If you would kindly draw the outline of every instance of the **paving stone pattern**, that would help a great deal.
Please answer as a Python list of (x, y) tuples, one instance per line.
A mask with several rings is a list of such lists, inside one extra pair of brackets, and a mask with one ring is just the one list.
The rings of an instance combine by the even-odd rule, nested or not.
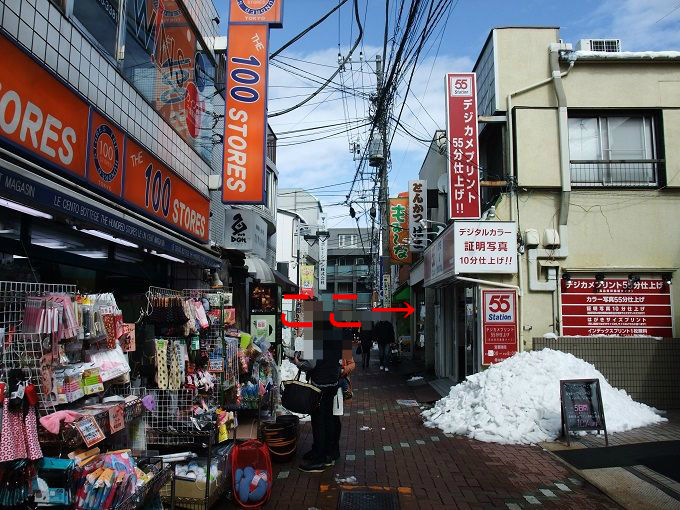
[[(439, 396), (428, 386), (407, 386), (402, 375), (381, 372), (374, 367), (365, 371), (359, 368), (353, 375), (354, 399), (345, 403), (345, 415), (342, 419), (341, 459), (335, 466), (320, 474), (301, 473), (297, 468), (301, 455), (311, 448), (311, 427), (309, 423), (301, 423), (299, 456), (290, 464), (274, 464), (274, 483), (271, 500), (264, 508), (280, 510), (337, 510), (340, 490), (374, 490), (398, 494), (401, 510), (455, 510), (459, 509), (510, 510), (534, 508), (573, 510), (617, 509), (621, 508), (597, 489), (579, 478), (537, 446), (511, 446), (480, 442), (447, 434), (423, 426), (419, 408), (397, 405), (396, 399), (415, 399), (421, 402), (435, 401)], [(356, 477), (356, 483), (345, 483), (348, 477)]]

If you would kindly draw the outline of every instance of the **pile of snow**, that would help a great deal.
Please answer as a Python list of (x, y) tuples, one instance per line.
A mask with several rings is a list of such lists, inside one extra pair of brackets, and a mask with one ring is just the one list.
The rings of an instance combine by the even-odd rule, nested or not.
[(424, 378), (421, 376), (413, 376), (406, 381), (408, 382), (413, 382), (422, 380)]
[(561, 432), (560, 379), (599, 379), (608, 433), (620, 432), (666, 420), (645, 404), (636, 402), (623, 390), (613, 388), (593, 365), (570, 354), (548, 349), (537, 351), (522, 352), (477, 374), (470, 376), (462, 383), (451, 388), (449, 395), (438, 401), (434, 407), (423, 412), (426, 427), (439, 427), (445, 433), (465, 435), (477, 440), (507, 444), (532, 444), (556, 439)]

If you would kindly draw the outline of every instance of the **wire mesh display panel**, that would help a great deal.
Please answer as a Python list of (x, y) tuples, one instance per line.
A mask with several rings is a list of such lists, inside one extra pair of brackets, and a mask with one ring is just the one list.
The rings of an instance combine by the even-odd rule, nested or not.
[(62, 293), (77, 294), (77, 289), (76, 285), (68, 284), (53, 284), (7, 281), (0, 281), (0, 327), (3, 327), (7, 330), (13, 326), (18, 327), (22, 320), (27, 296), (48, 293)]
[(216, 402), (216, 396), (203, 394), (189, 389), (170, 390), (160, 389), (144, 389), (145, 394), (152, 396), (155, 402), (155, 409), (144, 414), (144, 418), (148, 443), (158, 445), (181, 445), (193, 443), (197, 437), (204, 436), (210, 432), (197, 428), (196, 424), (203, 423), (194, 416), (194, 407), (201, 407), (203, 402)]

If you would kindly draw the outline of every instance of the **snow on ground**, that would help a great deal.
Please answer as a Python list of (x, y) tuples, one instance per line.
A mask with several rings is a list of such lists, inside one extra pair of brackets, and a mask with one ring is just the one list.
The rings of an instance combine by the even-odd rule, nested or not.
[(448, 396), (438, 401), (433, 408), (422, 412), (426, 426), (440, 429), (447, 433), (464, 435), (477, 440), (507, 444), (530, 444), (557, 439), (561, 432), (560, 381), (566, 379), (599, 378), (608, 433), (623, 431), (666, 420), (647, 405), (636, 402), (623, 390), (613, 388), (593, 365), (570, 354), (548, 349), (538, 351), (522, 352), (481, 372), (468, 377), (464, 382), (452, 387)]

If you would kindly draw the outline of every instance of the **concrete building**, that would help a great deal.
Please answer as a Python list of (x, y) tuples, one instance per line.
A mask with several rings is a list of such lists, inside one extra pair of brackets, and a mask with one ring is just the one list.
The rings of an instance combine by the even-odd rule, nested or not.
[[(277, 201), (278, 205), (276, 259), (279, 271), (297, 285), (303, 280), (305, 285), (311, 284), (311, 295), (318, 296), (318, 285), (319, 241), (315, 236), (317, 232), (321, 227), (323, 215), (323, 209), (319, 200), (313, 195), (300, 189), (282, 189), (278, 191)], [(293, 308), (292, 301), (284, 300), (283, 306), (285, 312), (292, 314)], [(303, 272), (313, 271), (313, 276), (309, 274), (303, 279)], [(311, 282), (308, 276), (312, 276)]]
[[(330, 236), (328, 240), (327, 289), (321, 292), (320, 299), (326, 303), (330, 310), (345, 310), (368, 309), (371, 305), (372, 283), (370, 279), (370, 266), (371, 262), (370, 245), (371, 230), (367, 228), (334, 228), (329, 230)], [(332, 294), (357, 294), (357, 300), (332, 300)]]
[[(516, 316), (520, 351), (532, 348), (532, 338), (546, 334), (573, 335), (671, 336), (677, 332), (680, 292), (675, 280), (680, 262), (680, 230), (672, 227), (680, 211), (680, 57), (677, 52), (584, 52), (561, 42), (558, 27), (537, 28), (499, 28), (491, 31), (473, 69), (477, 75), (481, 182), (495, 181), (495, 186), (482, 186), (484, 218), (515, 222), (518, 232), (518, 266), (514, 275), (441, 272), (424, 276), (422, 300), (427, 311), (422, 325), (427, 339), (426, 358), (438, 375), (457, 381), (482, 368), (482, 290), (493, 288), (518, 291)], [(428, 188), (443, 191), (440, 178), (446, 182), (447, 164), (443, 145), (437, 133), (419, 176), (428, 180)], [(425, 252), (425, 265), (431, 262), (438, 241), (447, 247), (455, 241), (451, 224)], [(428, 217), (438, 221), (449, 216), (441, 201)], [(413, 267), (411, 284), (420, 285), (417, 262)]]

